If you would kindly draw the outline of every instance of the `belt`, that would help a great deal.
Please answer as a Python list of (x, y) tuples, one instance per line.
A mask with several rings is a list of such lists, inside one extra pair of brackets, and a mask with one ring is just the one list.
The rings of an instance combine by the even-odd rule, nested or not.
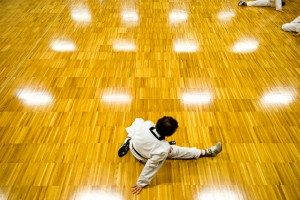
[(132, 148), (136, 154), (140, 156), (141, 158), (145, 159), (147, 158), (144, 158), (134, 147), (132, 143)]

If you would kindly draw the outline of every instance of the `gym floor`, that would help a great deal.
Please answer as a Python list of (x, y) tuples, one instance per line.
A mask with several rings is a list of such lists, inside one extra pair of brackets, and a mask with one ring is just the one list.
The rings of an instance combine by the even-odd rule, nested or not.
[[(299, 16), (300, 0), (287, 0), (282, 13), (270, 7), (239, 7), (237, 0), (141, 0), (42, 0), (0, 0), (0, 199), (73, 199), (88, 200), (92, 199), (189, 200), (226, 199), (230, 200), (283, 199), (298, 200), (300, 196), (300, 36), (295, 33), (282, 31), (281, 26)], [(150, 184), (138, 195), (130, 194), (131, 187), (135, 184), (143, 166), (130, 153), (120, 159), (117, 153), (126, 136), (125, 129), (138, 117), (155, 122), (162, 116), (173, 116), (179, 123), (178, 131), (167, 140), (175, 140), (179, 146), (196, 147), (202, 149), (209, 147), (219, 141), (223, 142), (223, 151), (214, 158), (203, 157), (197, 160), (167, 160)]]

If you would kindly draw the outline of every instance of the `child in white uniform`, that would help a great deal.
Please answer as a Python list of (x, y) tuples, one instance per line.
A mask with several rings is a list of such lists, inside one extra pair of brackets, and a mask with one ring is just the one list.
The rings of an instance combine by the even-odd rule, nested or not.
[(136, 159), (140, 160), (141, 162), (146, 163), (137, 181), (136, 185), (132, 187), (132, 193), (137, 194), (141, 192), (142, 188), (148, 185), (154, 176), (158, 171), (164, 163), (166, 159), (196, 159), (203, 156), (215, 156), (222, 151), (222, 144), (218, 143), (214, 146), (205, 150), (201, 150), (196, 148), (192, 148), (182, 147), (174, 145), (170, 145), (170, 143), (165, 140), (165, 137), (171, 136), (175, 132), (178, 127), (178, 122), (171, 117), (164, 117), (159, 119), (156, 125), (150, 121), (145, 121), (140, 118), (136, 118), (132, 125), (126, 129), (128, 136), (123, 144), (120, 148), (118, 154), (121, 157), (125, 155), (129, 149)]

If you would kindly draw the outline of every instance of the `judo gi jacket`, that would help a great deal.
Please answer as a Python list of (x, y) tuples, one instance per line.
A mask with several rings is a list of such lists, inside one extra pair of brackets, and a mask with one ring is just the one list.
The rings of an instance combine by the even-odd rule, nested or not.
[(156, 132), (154, 123), (150, 121), (145, 121), (140, 118), (136, 118), (130, 127), (126, 128), (127, 134), (128, 132), (128, 137), (131, 137), (130, 145), (130, 149), (133, 155), (139, 160), (145, 163), (145, 165), (137, 181), (137, 186), (144, 187), (150, 183), (154, 176), (158, 171), (164, 163), (168, 156), (171, 147), (169, 143), (160, 135)]

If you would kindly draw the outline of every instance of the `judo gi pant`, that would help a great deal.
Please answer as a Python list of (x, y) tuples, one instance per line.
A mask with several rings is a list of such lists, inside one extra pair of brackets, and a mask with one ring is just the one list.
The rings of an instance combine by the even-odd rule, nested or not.
[[(182, 160), (191, 159), (195, 159), (199, 158), (201, 154), (201, 150), (196, 148), (183, 147), (174, 145), (171, 145), (172, 149), (173, 149), (168, 155), (167, 159), (178, 159)], [(135, 150), (134, 151), (132, 147), (131, 146), (130, 150), (132, 154), (133, 154), (135, 158), (145, 163), (147, 162), (147, 159), (143, 158), (137, 154)]]
[(275, 3), (271, 2), (269, 1), (271, 0), (258, 0), (256, 1), (249, 1), (247, 2), (247, 6), (252, 6), (263, 7), (267, 6), (271, 7), (275, 7)]

